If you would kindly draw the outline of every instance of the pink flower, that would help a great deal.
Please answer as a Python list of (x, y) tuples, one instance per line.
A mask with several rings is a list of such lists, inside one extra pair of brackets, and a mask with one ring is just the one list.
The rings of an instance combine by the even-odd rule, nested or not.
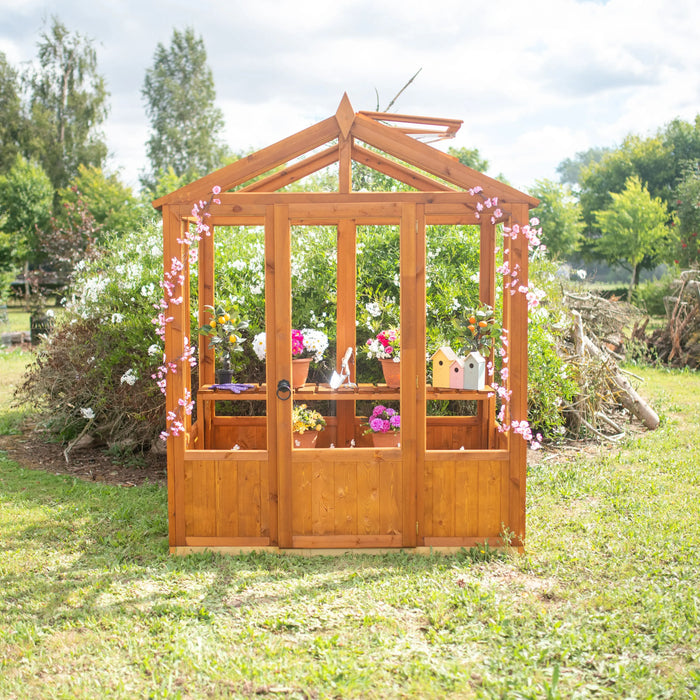
[(214, 195), (218, 195), (221, 191), (221, 187), (217, 185), (212, 188), (212, 191)]
[(369, 423), (370, 429), (374, 432), (385, 432), (383, 429), (383, 421), (378, 418), (370, 418)]

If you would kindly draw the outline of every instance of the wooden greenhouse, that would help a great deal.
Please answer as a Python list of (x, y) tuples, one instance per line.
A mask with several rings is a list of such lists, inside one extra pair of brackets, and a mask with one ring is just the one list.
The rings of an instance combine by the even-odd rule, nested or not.
[[(490, 386), (481, 391), (434, 387), (426, 382), (430, 356), (426, 347), (426, 226), (441, 224), (480, 226), (479, 293), (481, 301), (495, 307), (499, 224), (524, 226), (538, 200), (467, 167), (424, 141), (454, 135), (461, 121), (354, 111), (346, 94), (333, 116), (235, 162), (153, 202), (162, 212), (166, 279), (171, 281), (165, 316), (165, 353), (168, 364), (166, 399), (169, 423), (181, 426), (167, 437), (169, 540), (173, 554), (205, 549), (234, 552), (252, 549), (278, 551), (454, 549), (486, 542), (498, 546), (503, 532), (512, 532), (514, 546), (522, 546), (525, 530), (526, 441), (519, 434), (498, 431), (495, 396)], [(400, 230), (400, 388), (379, 383), (332, 386), (317, 382), (286, 392), (284, 382), (291, 379), (291, 248), (295, 227), (327, 225), (337, 229), (337, 371), (345, 348), (356, 348), (357, 226), (392, 225)], [(266, 380), (239, 394), (213, 390), (215, 360), (206, 338), (198, 338), (198, 386), (191, 396), (189, 271), (186, 233), (194, 223), (193, 207), (209, 201), (207, 222), (213, 233), (198, 241), (198, 312), (200, 326), (209, 319), (205, 306), (214, 304), (216, 278), (214, 247), (217, 226), (256, 226), (264, 230), (265, 284)], [(527, 301), (523, 293), (503, 294), (502, 322), (509, 341), (509, 410), (513, 421), (527, 418)], [(401, 446), (376, 448), (367, 441), (356, 408), (358, 401), (400, 401)], [(296, 401), (333, 407), (317, 447), (299, 450), (292, 441), (292, 407)], [(410, 186), (410, 191), (352, 191), (352, 162), (360, 163)], [(331, 165), (338, 168), (338, 191), (291, 191), (285, 187)], [(511, 269), (519, 269), (519, 284), (527, 285), (528, 241), (521, 235), (502, 252)], [(475, 401), (473, 415), (427, 416), (428, 400)], [(218, 415), (216, 406), (229, 401), (257, 401), (264, 409), (254, 416)], [(196, 407), (191, 417), (186, 409), (190, 398)], [(350, 363), (351, 379), (355, 383), (355, 365)], [(487, 209), (497, 199), (497, 210)]]

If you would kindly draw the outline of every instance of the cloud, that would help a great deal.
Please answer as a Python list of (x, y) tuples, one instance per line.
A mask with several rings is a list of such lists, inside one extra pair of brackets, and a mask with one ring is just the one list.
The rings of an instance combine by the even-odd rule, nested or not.
[(0, 47), (14, 64), (34, 58), (43, 18), (56, 12), (67, 27), (95, 39), (99, 65), (111, 93), (111, 113), (105, 129), (114, 167), (121, 166), (130, 184), (137, 185), (139, 170), (146, 167), (145, 146), (149, 128), (143, 108), (141, 88), (158, 43), (169, 45), (173, 29), (191, 26), (203, 37), (226, 125), (223, 137), (235, 151), (263, 147), (334, 113), (345, 90), (355, 109), (375, 109), (378, 95), (382, 109), (420, 67), (421, 73), (393, 107), (398, 112), (459, 118), (465, 122), (454, 144), (478, 149), (492, 164), (492, 174), (502, 173), (519, 186), (544, 177), (557, 177), (553, 169), (562, 160), (590, 147), (615, 145), (628, 133), (646, 133), (677, 117), (693, 120), (700, 103), (700, 43), (697, 39), (700, 11), (697, 0), (610, 0), (606, 2), (567, 0), (492, 0), (487, 4), (468, 0), (404, 0), (400, 3), (374, 0), (257, 0), (203, 0), (195, 5), (184, 0), (120, 0), (119, 4), (63, 0), (55, 11), (44, 1), (4, 0)]

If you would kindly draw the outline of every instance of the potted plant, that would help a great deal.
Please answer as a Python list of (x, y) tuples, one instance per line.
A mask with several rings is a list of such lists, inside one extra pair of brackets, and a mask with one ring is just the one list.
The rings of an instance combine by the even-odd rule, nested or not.
[(368, 427), (364, 434), (372, 436), (373, 445), (376, 447), (396, 447), (400, 445), (400, 440), (401, 420), (400, 416), (394, 409), (386, 407), (382, 405), (378, 405), (373, 409), (372, 413), (368, 419)]
[(389, 329), (380, 331), (375, 337), (367, 340), (366, 345), (368, 357), (372, 358), (376, 357), (381, 362), (384, 375), (387, 386), (392, 387), (400, 387), (400, 329), (396, 328)]
[(221, 355), (221, 368), (217, 368), (216, 375), (216, 384), (228, 384), (232, 382), (233, 375), (232, 364), (232, 354), (243, 351), (242, 345), (244, 341), (242, 333), (249, 326), (248, 321), (239, 319), (230, 309), (226, 309), (222, 304), (215, 307), (209, 306), (204, 307), (212, 313), (211, 321), (199, 328), (199, 334), (211, 337), (209, 348), (213, 348)]
[[(297, 388), (302, 387), (306, 382), (311, 361), (318, 364), (323, 358), (324, 353), (330, 343), (327, 336), (324, 332), (316, 329), (305, 328), (292, 330), (292, 387)], [(259, 360), (264, 360), (266, 355), (266, 332), (262, 332), (253, 337), (253, 349)]]
[(458, 323), (465, 338), (465, 350), (468, 354), (464, 360), (463, 388), (470, 390), (483, 390), (485, 383), (485, 359), (484, 355), (489, 353), (501, 335), (501, 324), (496, 321), (493, 308), (485, 303), (480, 306), (472, 309), (467, 309)]
[(294, 446), (300, 448), (311, 448), (315, 447), (319, 432), (325, 428), (326, 424), (325, 420), (319, 412), (309, 408), (306, 404), (301, 404), (293, 407), (293, 432)]

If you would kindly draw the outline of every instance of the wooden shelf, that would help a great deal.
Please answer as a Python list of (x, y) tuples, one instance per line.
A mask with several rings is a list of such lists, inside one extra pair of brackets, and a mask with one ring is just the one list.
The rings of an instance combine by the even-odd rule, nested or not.
[[(293, 390), (293, 399), (305, 401), (321, 401), (325, 400), (340, 401), (375, 400), (400, 400), (400, 388), (389, 387), (385, 384), (360, 384), (355, 387), (341, 387), (336, 390), (331, 389), (329, 384), (307, 384), (302, 387)], [(200, 388), (198, 394), (199, 398), (206, 401), (216, 401), (267, 400), (267, 384), (262, 384), (237, 394), (229, 391), (212, 389), (211, 385), (206, 385)], [(488, 385), (482, 391), (470, 390), (464, 390), (427, 386), (426, 391), (426, 400), (484, 400), (493, 395), (493, 389)]]

